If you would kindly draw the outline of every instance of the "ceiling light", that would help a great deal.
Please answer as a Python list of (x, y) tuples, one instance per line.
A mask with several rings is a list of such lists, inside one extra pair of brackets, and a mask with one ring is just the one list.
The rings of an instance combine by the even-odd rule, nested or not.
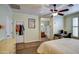
[(42, 24), (41, 22), (41, 26), (44, 26), (43, 22)]
[(51, 14), (54, 16), (57, 16), (59, 14), (56, 12)]

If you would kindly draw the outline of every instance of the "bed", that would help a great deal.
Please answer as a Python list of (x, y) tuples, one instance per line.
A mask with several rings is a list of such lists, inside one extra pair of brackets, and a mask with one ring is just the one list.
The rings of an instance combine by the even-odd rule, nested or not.
[(0, 43), (0, 54), (14, 54), (16, 51), (16, 40), (14, 39), (3, 39), (5, 40), (1, 40)]
[(63, 38), (61, 39), (48, 41), (43, 43), (38, 47), (37, 52), (41, 54), (78, 54), (79, 52), (79, 40), (70, 38)]

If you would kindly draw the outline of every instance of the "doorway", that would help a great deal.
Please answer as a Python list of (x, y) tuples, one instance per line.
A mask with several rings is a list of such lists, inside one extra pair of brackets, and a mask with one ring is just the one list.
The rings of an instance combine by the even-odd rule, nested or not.
[(23, 43), (24, 42), (25, 34), (24, 21), (20, 20), (16, 21), (15, 22), (15, 33), (16, 43)]
[(40, 35), (41, 33), (40, 37), (41, 35), (41, 40), (46, 40), (50, 39), (51, 35), (51, 29), (50, 22), (50, 18), (40, 18)]

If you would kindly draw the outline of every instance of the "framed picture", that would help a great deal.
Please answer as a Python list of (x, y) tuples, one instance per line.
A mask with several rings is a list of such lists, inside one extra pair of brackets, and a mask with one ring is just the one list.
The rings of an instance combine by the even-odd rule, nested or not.
[(33, 29), (35, 28), (35, 19), (31, 18), (28, 18), (28, 28)]

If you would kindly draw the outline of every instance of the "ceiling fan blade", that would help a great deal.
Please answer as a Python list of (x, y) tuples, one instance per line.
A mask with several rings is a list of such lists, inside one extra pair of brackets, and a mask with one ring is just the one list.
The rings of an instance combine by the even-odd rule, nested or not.
[(53, 9), (50, 9), (51, 12), (53, 12)]
[(65, 15), (61, 13), (60, 13), (57, 14), (63, 16)]
[(58, 11), (61, 12), (69, 11), (69, 9), (64, 9), (62, 10)]

